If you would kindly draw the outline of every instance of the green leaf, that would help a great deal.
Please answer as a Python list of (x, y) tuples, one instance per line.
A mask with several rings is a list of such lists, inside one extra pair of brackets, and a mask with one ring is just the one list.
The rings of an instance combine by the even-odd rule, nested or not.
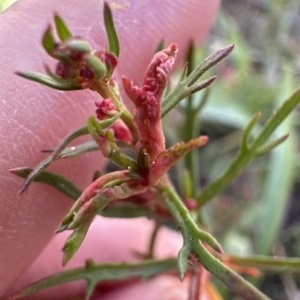
[(191, 86), (187, 88), (186, 87), (185, 94), (186, 92), (185, 96), (183, 93), (184, 99), (187, 96), (191, 95), (209, 86), (214, 82), (217, 77), (215, 76), (213, 76), (209, 78), (200, 82), (197, 82)]
[(83, 54), (90, 54), (93, 50), (91, 46), (87, 41), (79, 39), (75, 39), (67, 42), (66, 45), (69, 50), (73, 50), (77, 52), (79, 52)]
[(246, 127), (243, 132), (241, 143), (242, 150), (243, 149), (248, 150), (248, 147), (249, 139), (251, 135), (252, 130), (257, 123), (260, 117), (261, 117), (261, 113), (259, 112), (260, 113), (256, 113), (252, 118), (249, 123)]
[[(51, 171), (43, 170), (34, 178), (34, 182), (46, 184), (55, 188), (74, 200), (78, 199), (82, 193), (82, 190), (71, 181), (65, 177)], [(114, 202), (106, 208), (99, 214), (105, 217), (116, 218), (134, 218), (141, 217), (154, 218), (154, 213), (150, 210), (146, 208), (141, 207), (136, 204), (129, 202)], [(22, 178), (26, 178), (33, 170), (32, 168), (23, 167), (19, 168), (11, 169), (10, 172)]]
[(88, 134), (88, 132), (86, 126), (82, 127), (81, 127), (70, 134), (65, 138), (57, 148), (53, 151), (52, 155), (48, 157), (37, 165), (28, 176), (22, 186), (19, 192), (19, 195), (23, 193), (29, 186), (34, 180), (36, 176), (37, 176), (46, 168), (59, 158), (59, 155), (66, 146), (77, 137)]
[(63, 42), (72, 37), (72, 33), (71, 32), (67, 26), (65, 22), (61, 16), (57, 14), (55, 14), (54, 18), (57, 32), (59, 37), (61, 40)]
[(109, 51), (113, 53), (118, 57), (120, 56), (120, 47), (118, 35), (115, 28), (112, 12), (110, 7), (106, 0), (105, 2), (104, 0), (104, 21), (107, 35), (109, 44)]
[(46, 30), (42, 38), (42, 44), (47, 53), (54, 58), (53, 53), (55, 49), (56, 42), (53, 33), (52, 27), (53, 26), (49, 25)]
[(51, 77), (38, 72), (26, 71), (17, 71), (16, 74), (22, 77), (42, 84), (55, 89), (65, 91), (80, 90), (84, 89), (83, 88), (80, 84), (68, 81), (58, 81)]
[(12, 300), (18, 299), (44, 289), (69, 282), (83, 279), (88, 281), (89, 295), (92, 293), (91, 288), (101, 281), (112, 280), (117, 280), (131, 278), (138, 278), (147, 279), (165, 272), (173, 270), (176, 270), (176, 259), (166, 259), (162, 260), (145, 260), (141, 262), (127, 263), (114, 263), (98, 264), (88, 261), (85, 267), (71, 269), (49, 276), (34, 283), (19, 291), (7, 299)]
[(266, 154), (266, 153), (271, 151), (285, 141), (291, 135), (288, 133), (278, 138), (273, 141), (272, 141), (265, 145), (261, 148), (258, 150), (256, 155), (258, 156)]
[(105, 64), (97, 57), (93, 55), (92, 55), (88, 57), (86, 61), (87, 66), (89, 66), (92, 71), (95, 78), (97, 80), (101, 79), (105, 77), (107, 73), (107, 70)]
[(62, 263), (64, 267), (75, 254), (81, 245), (84, 240), (85, 237), (92, 221), (91, 219), (90, 222), (88, 222), (79, 227), (73, 231), (73, 233), (69, 236), (64, 245), (62, 251), (63, 249), (63, 261)]
[(89, 141), (78, 145), (66, 148), (65, 150), (61, 152), (61, 155), (60, 155), (62, 159), (68, 159), (76, 157), (84, 153), (99, 150), (99, 146), (98, 145), (95, 141)]
[(179, 104), (179, 102), (185, 98), (189, 94), (186, 90), (190, 87), (190, 94), (194, 88), (195, 92), (198, 88), (197, 84), (193, 86), (199, 79), (202, 75), (212, 67), (230, 54), (234, 47), (234, 43), (228, 46), (219, 50), (211, 55), (207, 58), (194, 69), (184, 80), (179, 83), (175, 89), (166, 96), (163, 102), (162, 107), (162, 117), (166, 115), (172, 109)]
[(188, 266), (188, 258), (190, 254), (190, 247), (187, 246), (189, 245), (184, 245), (180, 250), (178, 254), (177, 262), (178, 264), (179, 276), (181, 280), (183, 280), (185, 276)]
[[(53, 172), (42, 170), (34, 179), (34, 181), (37, 182), (43, 183), (51, 186), (57, 189), (65, 194), (71, 198), (75, 200), (81, 195), (82, 191), (82, 190), (71, 181), (65, 177)], [(23, 167), (21, 168), (10, 169), (10, 172), (14, 174), (23, 178), (25, 178), (30, 174), (31, 174), (33, 170), (32, 168)]]

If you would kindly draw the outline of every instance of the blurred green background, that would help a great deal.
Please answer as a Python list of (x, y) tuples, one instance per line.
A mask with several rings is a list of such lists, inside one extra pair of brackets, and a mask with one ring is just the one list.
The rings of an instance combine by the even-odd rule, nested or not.
[[(263, 124), (279, 105), (299, 86), (300, 58), (300, 1), (294, 0), (285, 1), (257, 0), (240, 1), (232, 0), (224, 0), (213, 30), (206, 43), (197, 53), (197, 61), (203, 59), (218, 49), (233, 42), (236, 46), (231, 55), (210, 71), (210, 75), (218, 75), (218, 79), (212, 86), (208, 101), (200, 114), (201, 133), (208, 134), (211, 141), (207, 146), (200, 150), (200, 172), (203, 185), (212, 180), (230, 163), (238, 148), (242, 130), (256, 111), (262, 112), (261, 123)], [(299, 114), (295, 111), (280, 127), (275, 134), (278, 137), (290, 132), (288, 140), (271, 152), (256, 159), (224, 193), (204, 208), (206, 221), (212, 232), (219, 240), (224, 247), (226, 252), (244, 255), (252, 255), (256, 254), (300, 257), (300, 216), (299, 137)], [(300, 277), (287, 275), (275, 275), (269, 274), (256, 281), (263, 291), (273, 299), (292, 300), (300, 299)], [(233, 295), (221, 287), (225, 299), (236, 299)]]

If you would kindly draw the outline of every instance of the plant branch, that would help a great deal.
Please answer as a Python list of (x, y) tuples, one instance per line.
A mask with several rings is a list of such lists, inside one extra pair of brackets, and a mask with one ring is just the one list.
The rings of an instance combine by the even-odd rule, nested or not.
[[(253, 121), (257, 120), (257, 115), (254, 116), (244, 133), (242, 140), (243, 140), (243, 144), (240, 150), (234, 160), (224, 172), (223, 174), (219, 176), (216, 180), (211, 183), (204, 188), (200, 194), (199, 192), (196, 198), (200, 206), (205, 204), (223, 191), (240, 173), (251, 161), (251, 160), (257, 156), (261, 154), (261, 149), (266, 149), (265, 144), (269, 138), (275, 130), (281, 123), (295, 108), (299, 104), (300, 100), (300, 89), (298, 89), (290, 98), (283, 103), (279, 109), (275, 112), (262, 129), (260, 134), (255, 138), (253, 142), (249, 145), (246, 143), (248, 134), (249, 135), (250, 131), (246, 130), (253, 127)], [(273, 146), (272, 141), (271, 144)]]
[[(178, 256), (178, 261), (179, 269), (185, 273), (187, 266), (187, 259), (189, 255), (197, 255), (200, 262), (205, 268), (221, 280), (231, 290), (237, 295), (250, 300), (267, 300), (269, 298), (235, 272), (229, 268), (218, 259), (213, 256), (206, 248), (203, 244), (203, 242), (208, 244), (216, 250), (220, 252), (221, 248), (214, 238), (207, 233), (200, 230), (191, 217), (187, 209), (166, 177), (159, 185), (158, 188), (162, 193), (164, 200), (182, 233), (184, 241), (183, 249), (184, 255)], [(182, 278), (184, 274), (180, 274)]]
[(98, 283), (104, 280), (117, 280), (131, 278), (139, 278), (144, 279), (152, 277), (168, 271), (176, 270), (176, 259), (166, 259), (162, 260), (145, 260), (141, 262), (129, 263), (117, 263), (95, 264), (92, 260), (88, 260), (85, 267), (64, 271), (47, 277), (36, 282), (19, 291), (6, 300), (14, 300), (47, 288), (61, 284), (82, 279), (87, 280), (87, 295), (85, 299), (89, 299)]

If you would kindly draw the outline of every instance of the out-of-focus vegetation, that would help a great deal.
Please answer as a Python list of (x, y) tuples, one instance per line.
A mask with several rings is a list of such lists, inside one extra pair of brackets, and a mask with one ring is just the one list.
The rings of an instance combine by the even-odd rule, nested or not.
[[(202, 132), (210, 135), (211, 143), (201, 150), (200, 162), (203, 183), (212, 181), (220, 173), (233, 157), (239, 145), (242, 130), (256, 111), (262, 112), (261, 125), (279, 105), (282, 100), (287, 98), (300, 83), (300, 2), (296, 0), (285, 1), (257, 0), (240, 1), (224, 0), (213, 31), (205, 45), (198, 54), (200, 60), (219, 47), (234, 42), (236, 46), (230, 57), (211, 72), (221, 75), (211, 90), (208, 100), (200, 115)], [(226, 252), (244, 255), (283, 255), (300, 257), (300, 216), (299, 137), (299, 114), (293, 113), (280, 127), (275, 136), (281, 136), (286, 133), (290, 133), (289, 139), (269, 153), (256, 159), (225, 192), (205, 208), (206, 223), (221, 242)], [(267, 275), (256, 282), (272, 299), (290, 300), (300, 299), (300, 277), (286, 275)], [(233, 295), (224, 290), (224, 299), (235, 299)]]

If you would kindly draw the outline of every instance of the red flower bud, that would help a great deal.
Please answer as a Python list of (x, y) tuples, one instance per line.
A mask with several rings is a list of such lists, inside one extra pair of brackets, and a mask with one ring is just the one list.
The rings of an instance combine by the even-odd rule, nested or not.
[(122, 78), (125, 91), (128, 96), (136, 106), (135, 115), (134, 119), (137, 127), (139, 139), (138, 143), (136, 145), (136, 150), (138, 153), (140, 149), (144, 148), (150, 157), (151, 161), (154, 161), (158, 154), (165, 150), (165, 139), (162, 128), (161, 117), (161, 103), (163, 92), (166, 86), (168, 76), (174, 64), (177, 51), (177, 44), (171, 44), (168, 48), (155, 54), (146, 72), (142, 88), (139, 88), (133, 85), (132, 81), (125, 77)]
[(103, 120), (108, 119), (112, 117), (118, 113), (118, 110), (115, 104), (111, 98), (107, 98), (107, 99), (96, 101), (95, 104), (97, 108), (96, 113), (97, 117), (99, 120)]

